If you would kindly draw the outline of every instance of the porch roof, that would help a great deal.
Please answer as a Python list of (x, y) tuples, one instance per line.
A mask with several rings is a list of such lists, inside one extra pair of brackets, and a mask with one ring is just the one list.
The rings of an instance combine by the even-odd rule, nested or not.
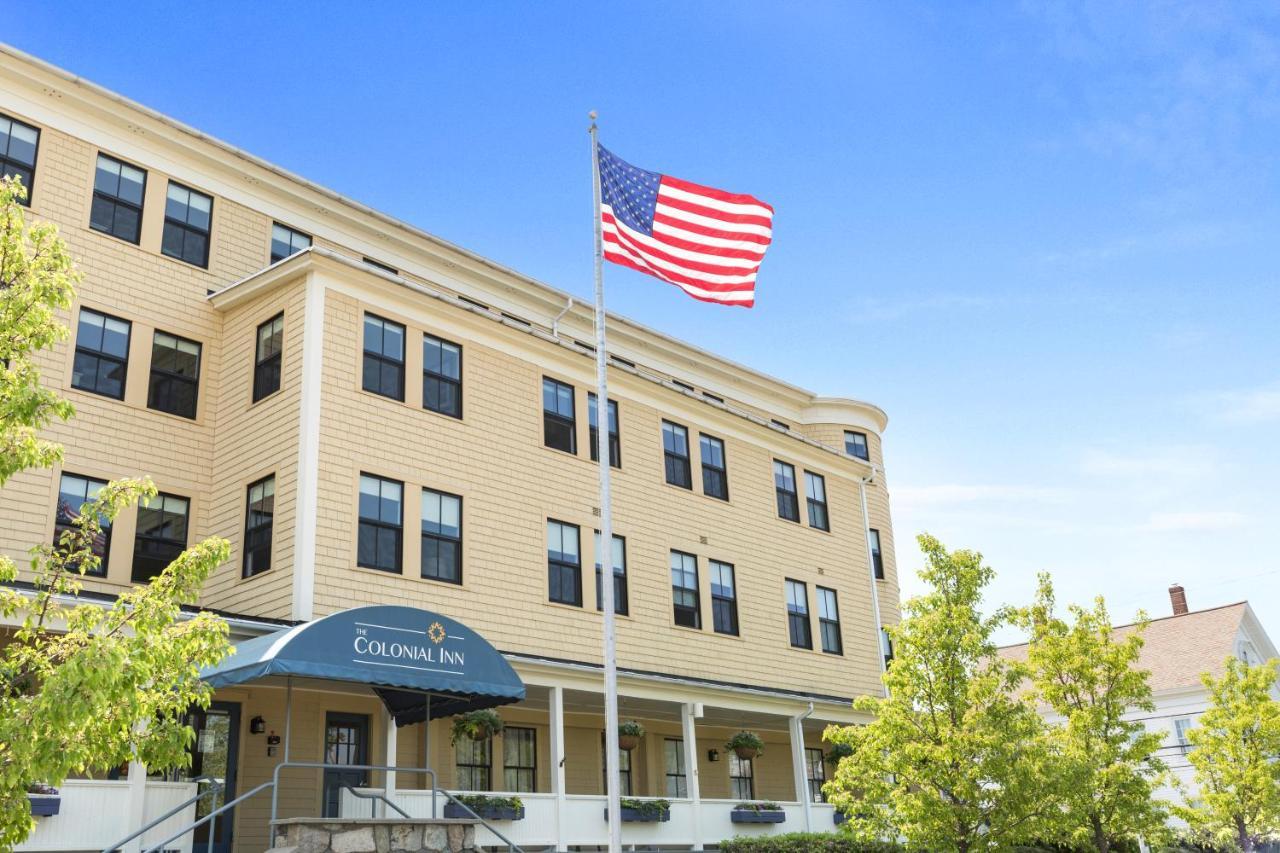
[(372, 606), (351, 609), (236, 644), (233, 653), (220, 663), (201, 671), (201, 678), (216, 688), (242, 684), (276, 676), (293, 676), (370, 685), (400, 726), (423, 721), (429, 708), (433, 719), (524, 700), (526, 687), (504, 657), (480, 635), (455, 620), (425, 610), (401, 606)]

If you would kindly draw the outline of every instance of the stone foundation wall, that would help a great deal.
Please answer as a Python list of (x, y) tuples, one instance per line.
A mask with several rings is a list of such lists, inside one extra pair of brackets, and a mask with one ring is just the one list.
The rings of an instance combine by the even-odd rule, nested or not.
[(472, 853), (475, 849), (475, 829), (477, 822), (473, 820), (351, 819), (296, 818), (275, 821), (273, 832), (273, 845), (270, 853)]

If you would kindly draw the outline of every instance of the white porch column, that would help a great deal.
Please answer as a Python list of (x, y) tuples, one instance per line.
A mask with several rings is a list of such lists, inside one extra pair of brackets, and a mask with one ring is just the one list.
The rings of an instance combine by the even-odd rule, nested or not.
[(805, 758), (805, 746), (803, 728), (803, 721), (813, 709), (810, 704), (808, 712), (793, 716), (789, 719), (789, 724), (794, 780), (797, 799), (803, 806), (804, 822), (804, 831), (812, 832), (812, 815)]
[(700, 782), (698, 764), (698, 751), (696, 738), (695, 719), (701, 716), (701, 705), (693, 703), (683, 703), (682, 708), (682, 735), (687, 792), (690, 799), (693, 815), (693, 850), (700, 851), (704, 849), (702, 838), (700, 795)]
[[(384, 722), (386, 727), (385, 738), (385, 765), (391, 767), (397, 766), (397, 747), (398, 729), (394, 716), (384, 707)], [(384, 771), (384, 794), (388, 801), (393, 801), (396, 788), (396, 773), (392, 771)], [(384, 816), (391, 817), (387, 812), (385, 804), (383, 808)]]
[(555, 815), (556, 849), (564, 849), (565, 845), (563, 835), (566, 777), (564, 765), (565, 757), (563, 687), (553, 685), (550, 689), (549, 706), (549, 715), (551, 770), (551, 781), (552, 793), (556, 795), (555, 806)]
[[(130, 832), (135, 831), (143, 826), (145, 821), (145, 805), (147, 774), (145, 765), (137, 761), (131, 761), (128, 768), (127, 779), (129, 795), (128, 807), (129, 813), (128, 825)], [(138, 837), (127, 843), (123, 853), (140, 853), (143, 837)]]

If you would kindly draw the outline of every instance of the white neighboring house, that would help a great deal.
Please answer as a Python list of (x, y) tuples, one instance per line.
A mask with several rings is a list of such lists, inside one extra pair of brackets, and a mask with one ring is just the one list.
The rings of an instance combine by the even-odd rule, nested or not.
[[(1226, 658), (1234, 656), (1252, 665), (1280, 656), (1247, 600), (1197, 611), (1189, 611), (1184, 588), (1176, 584), (1169, 588), (1173, 615), (1151, 619), (1146, 630), (1138, 667), (1149, 671), (1155, 709), (1151, 711), (1133, 711), (1127, 718), (1142, 721), (1148, 730), (1162, 734), (1164, 738), (1159, 754), (1182, 784), (1182, 793), (1165, 787), (1158, 796), (1173, 802), (1194, 799), (1197, 790), (1193, 769), (1187, 757), (1190, 746), (1186, 735), (1209, 705), (1209, 696), (1200, 676), (1207, 671), (1217, 678), (1224, 672)], [(1020, 644), (1001, 648), (1000, 655), (1013, 659), (1026, 659), (1027, 645)], [(1118, 635), (1123, 636), (1133, 630), (1132, 624), (1116, 626)], [(1273, 688), (1276, 698), (1280, 700), (1280, 688)]]

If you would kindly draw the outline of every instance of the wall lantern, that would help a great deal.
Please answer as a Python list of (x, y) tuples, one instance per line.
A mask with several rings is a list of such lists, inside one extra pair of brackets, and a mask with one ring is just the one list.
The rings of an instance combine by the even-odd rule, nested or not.
[(719, 753), (717, 749), (709, 749), (707, 755), (708, 761), (713, 762), (719, 762)]
[(266, 731), (264, 718), (260, 716), (254, 716), (250, 722), (250, 733), (255, 734), (262, 734)]

